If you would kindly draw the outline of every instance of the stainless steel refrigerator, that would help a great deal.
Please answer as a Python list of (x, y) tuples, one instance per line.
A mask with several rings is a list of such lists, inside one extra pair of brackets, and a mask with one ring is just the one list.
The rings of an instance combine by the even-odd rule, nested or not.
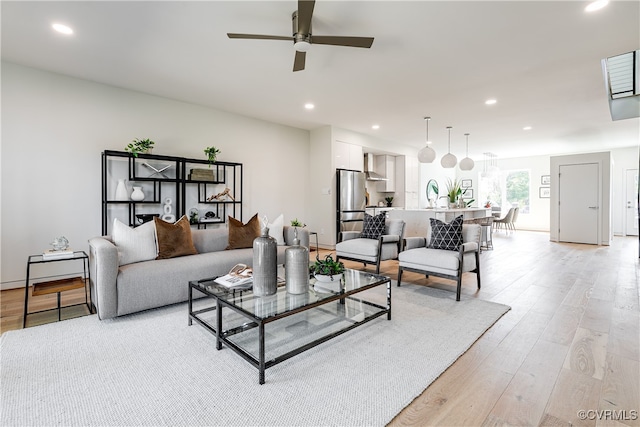
[(337, 204), (336, 219), (336, 242), (339, 238), (339, 232), (344, 231), (361, 231), (363, 227), (366, 201), (366, 177), (365, 173), (356, 171), (341, 169), (336, 169)]

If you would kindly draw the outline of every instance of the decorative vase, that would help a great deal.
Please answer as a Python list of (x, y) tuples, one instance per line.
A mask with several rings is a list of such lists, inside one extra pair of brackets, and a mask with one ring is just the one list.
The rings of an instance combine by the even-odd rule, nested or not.
[(257, 296), (265, 296), (275, 294), (277, 290), (277, 243), (275, 238), (269, 236), (269, 229), (265, 226), (262, 230), (262, 234), (253, 240), (253, 293)]
[(133, 191), (130, 197), (131, 197), (131, 200), (136, 201), (140, 201), (144, 200), (145, 195), (144, 194), (141, 187), (133, 187)]
[(290, 294), (303, 294), (308, 292), (309, 286), (309, 252), (308, 248), (304, 246), (300, 246), (300, 242), (297, 236), (297, 228), (294, 228), (294, 236), (293, 245), (285, 250), (285, 271), (286, 291)]
[(128, 201), (129, 199), (128, 192), (124, 179), (118, 179), (118, 182), (116, 187), (115, 196), (115, 200), (120, 201)]
[(327, 283), (338, 282), (342, 279), (343, 275), (343, 273), (338, 273), (340, 274), (328, 275), (314, 274), (314, 276), (318, 282)]
[(449, 202), (448, 207), (449, 205), (449, 209), (456, 209), (457, 207), (457, 202)]

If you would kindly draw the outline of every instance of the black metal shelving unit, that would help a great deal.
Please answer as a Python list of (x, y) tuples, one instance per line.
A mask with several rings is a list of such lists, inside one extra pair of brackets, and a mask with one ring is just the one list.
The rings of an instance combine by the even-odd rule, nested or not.
[[(189, 212), (188, 202), (203, 207), (214, 214), (214, 220), (199, 222), (197, 227), (226, 223), (228, 215), (242, 219), (243, 167), (242, 163), (226, 162), (217, 162), (210, 166), (207, 160), (162, 155), (140, 154), (135, 158), (129, 152), (105, 150), (102, 155), (102, 234), (107, 235), (110, 230), (110, 222), (109, 213), (118, 206), (126, 206), (126, 213), (121, 220), (131, 226), (141, 225), (136, 219), (137, 213), (148, 213), (146, 208), (158, 207), (158, 215), (163, 216), (163, 189), (175, 197), (172, 204), (172, 212), (178, 219)], [(112, 196), (117, 178), (127, 179), (132, 184), (146, 185), (145, 199), (141, 201), (125, 200), (114, 200)], [(189, 171), (203, 165), (213, 170), (214, 181), (190, 180)], [(228, 188), (233, 200), (226, 196), (224, 200), (206, 200), (218, 193), (223, 188)], [(110, 175), (123, 175), (109, 177)]]

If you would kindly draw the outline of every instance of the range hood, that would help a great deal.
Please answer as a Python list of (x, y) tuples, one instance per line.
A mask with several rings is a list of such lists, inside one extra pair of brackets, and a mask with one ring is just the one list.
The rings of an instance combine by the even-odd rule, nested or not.
[(370, 153), (365, 153), (364, 158), (364, 171), (366, 175), (366, 180), (373, 181), (387, 181), (388, 179), (375, 172), (374, 171), (374, 155)]

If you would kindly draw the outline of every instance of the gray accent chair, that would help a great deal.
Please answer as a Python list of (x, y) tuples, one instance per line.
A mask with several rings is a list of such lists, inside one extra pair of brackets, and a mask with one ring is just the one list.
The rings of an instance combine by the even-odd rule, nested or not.
[(426, 237), (410, 237), (405, 239), (405, 250), (398, 255), (399, 264), (397, 286), (401, 285), (402, 274), (404, 270), (421, 273), (427, 276), (431, 275), (457, 281), (456, 301), (460, 301), (462, 278), (463, 273), (468, 272), (476, 273), (478, 290), (481, 288), (479, 247), (480, 247), (481, 228), (480, 224), (463, 224), (462, 229), (463, 243), (458, 251), (428, 248), (427, 244), (430, 240), (431, 227)]
[(336, 260), (344, 259), (361, 262), (365, 265), (372, 264), (376, 266), (376, 274), (379, 274), (380, 268), (380, 262), (386, 260), (396, 259), (402, 248), (402, 244), (404, 235), (405, 223), (403, 220), (395, 219), (386, 219), (384, 234), (377, 239), (361, 238), (359, 231), (344, 231), (339, 233), (339, 241), (336, 245)]

